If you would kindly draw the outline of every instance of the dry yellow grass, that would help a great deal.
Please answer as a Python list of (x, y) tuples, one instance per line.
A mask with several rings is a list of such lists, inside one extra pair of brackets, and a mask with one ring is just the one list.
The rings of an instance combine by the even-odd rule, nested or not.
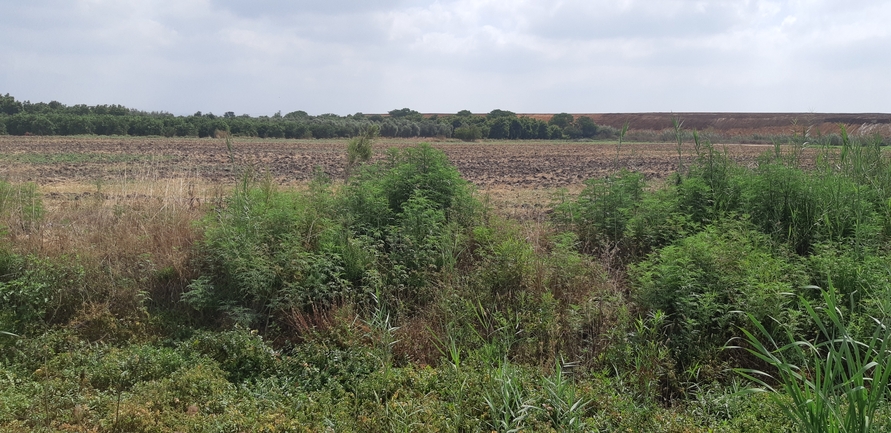
[(71, 310), (54, 313), (53, 322), (66, 322), (90, 339), (125, 338), (144, 333), (147, 302), (175, 302), (193, 276), (194, 243), (201, 238), (200, 227), (196, 224), (211, 203), (218, 202), (224, 192), (221, 186), (203, 184), (192, 178), (156, 178), (142, 177), (95, 183), (71, 182), (50, 184), (37, 188), (37, 195), (43, 201), (43, 217), (29, 224), (24, 224), (22, 212), (7, 212), (2, 223), (7, 229), (6, 243), (12, 251), (42, 263), (54, 263), (66, 270), (60, 283), (59, 304), (74, 306)]

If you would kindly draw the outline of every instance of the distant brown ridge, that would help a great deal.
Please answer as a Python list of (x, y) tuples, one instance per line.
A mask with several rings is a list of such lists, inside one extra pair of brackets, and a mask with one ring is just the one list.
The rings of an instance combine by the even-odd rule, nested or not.
[[(850, 135), (869, 136), (878, 134), (884, 137), (891, 137), (891, 114), (885, 113), (758, 113), (706, 112), (679, 112), (675, 113), (655, 112), (653, 113), (573, 113), (573, 117), (586, 116), (591, 118), (598, 124), (621, 128), (627, 121), (631, 130), (648, 130), (659, 131), (673, 128), (673, 118), (680, 119), (683, 123), (683, 128), (714, 132), (731, 136), (770, 135), (811, 134), (826, 134), (839, 133), (841, 124), (845, 126)], [(518, 113), (518, 115), (548, 121), (554, 114), (532, 113)]]

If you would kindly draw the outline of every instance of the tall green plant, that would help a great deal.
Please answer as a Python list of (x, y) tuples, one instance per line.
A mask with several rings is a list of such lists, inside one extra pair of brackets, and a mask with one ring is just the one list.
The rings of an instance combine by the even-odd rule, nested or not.
[(817, 306), (802, 297), (800, 302), (819, 329), (819, 335), (816, 341), (799, 340), (790, 331), (786, 333), (787, 343), (777, 342), (757, 317), (746, 314), (756, 328), (755, 332), (742, 328), (747, 351), (773, 368), (771, 372), (753, 369), (738, 369), (738, 373), (761, 386), (751, 391), (769, 392), (788, 417), (796, 421), (802, 430), (808, 433), (864, 433), (876, 431), (875, 413), (886, 402), (891, 382), (891, 327), (875, 318), (875, 332), (864, 341), (855, 340), (849, 331), (848, 322), (839, 306), (834, 286), (830, 285), (829, 289), (822, 292), (823, 307)]
[(683, 142), (683, 121), (677, 117), (672, 117), (672, 123), (674, 135), (675, 141), (676, 139), (678, 162), (678, 170), (679, 172), (683, 171), (682, 146)]
[(377, 125), (370, 125), (365, 128), (359, 136), (355, 137), (349, 141), (347, 149), (347, 174), (351, 173), (354, 168), (359, 164), (368, 162), (371, 158), (372, 154), (373, 141), (380, 134), (380, 127)]
[(623, 170), (617, 174), (605, 178), (586, 181), (586, 187), (580, 194), (577, 201), (564, 203), (557, 207), (556, 218), (563, 223), (571, 226), (588, 249), (614, 246), (624, 238), (627, 225), (639, 204), (645, 183), (642, 174)]

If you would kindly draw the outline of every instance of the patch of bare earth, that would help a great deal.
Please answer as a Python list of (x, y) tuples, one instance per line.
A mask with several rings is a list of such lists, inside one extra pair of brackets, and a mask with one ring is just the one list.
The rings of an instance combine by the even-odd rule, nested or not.
[[(301, 184), (312, 179), (317, 170), (335, 179), (343, 179), (347, 140), (232, 139), (234, 166), (224, 140), (212, 139), (101, 137), (20, 137), (0, 136), (0, 157), (4, 158), (0, 171), (0, 179), (36, 182), (48, 198), (81, 199), (96, 194), (115, 194), (124, 198), (148, 200), (175, 194), (186, 207), (220, 197), (220, 190), (234, 184), (238, 173), (251, 166), (256, 172), (267, 173), (278, 183), (284, 185)], [(694, 146), (686, 144), (679, 150), (675, 143), (623, 144), (619, 150), (615, 143), (535, 141), (488, 141), (471, 143), (449, 140), (432, 141), (431, 146), (443, 150), (462, 175), (508, 215), (532, 217), (558, 197), (561, 187), (577, 193), (586, 179), (602, 177), (624, 168), (642, 173), (651, 180), (664, 178), (677, 170), (680, 164), (688, 165), (694, 158)], [(772, 146), (746, 145), (717, 145), (718, 150), (741, 163), (753, 165), (760, 154), (774, 150)], [(380, 139), (375, 144), (376, 158), (382, 158), (385, 148), (415, 146), (422, 139)]]

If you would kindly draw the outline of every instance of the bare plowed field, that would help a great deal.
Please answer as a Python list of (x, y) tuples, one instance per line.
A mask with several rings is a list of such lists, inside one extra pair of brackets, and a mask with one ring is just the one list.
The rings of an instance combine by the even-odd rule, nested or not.
[[(224, 183), (233, 181), (233, 166), (224, 140), (212, 139), (117, 138), (82, 137), (0, 137), (0, 177), (14, 181), (31, 181), (41, 185), (65, 183), (87, 183), (134, 178), (166, 179), (183, 177), (201, 179), (209, 183)], [(624, 144), (618, 153), (615, 143), (533, 142), (518, 141), (466, 143), (455, 141), (439, 141), (430, 144), (444, 151), (466, 179), (483, 188), (550, 188), (577, 185), (590, 178), (603, 176), (622, 167), (641, 172), (649, 178), (662, 178), (677, 170), (679, 159), (676, 144)], [(237, 167), (252, 166), (261, 171), (268, 171), (278, 183), (286, 184), (310, 180), (316, 167), (336, 179), (344, 176), (346, 140), (285, 140), (233, 139), (233, 156)], [(731, 157), (745, 163), (753, 163), (759, 154), (772, 150), (772, 146), (727, 145), (726, 150)], [(385, 148), (415, 145), (419, 140), (402, 139), (398, 140), (380, 140), (375, 143), (376, 157), (381, 158)], [(692, 159), (692, 146), (684, 145), (680, 159), (685, 165)]]

